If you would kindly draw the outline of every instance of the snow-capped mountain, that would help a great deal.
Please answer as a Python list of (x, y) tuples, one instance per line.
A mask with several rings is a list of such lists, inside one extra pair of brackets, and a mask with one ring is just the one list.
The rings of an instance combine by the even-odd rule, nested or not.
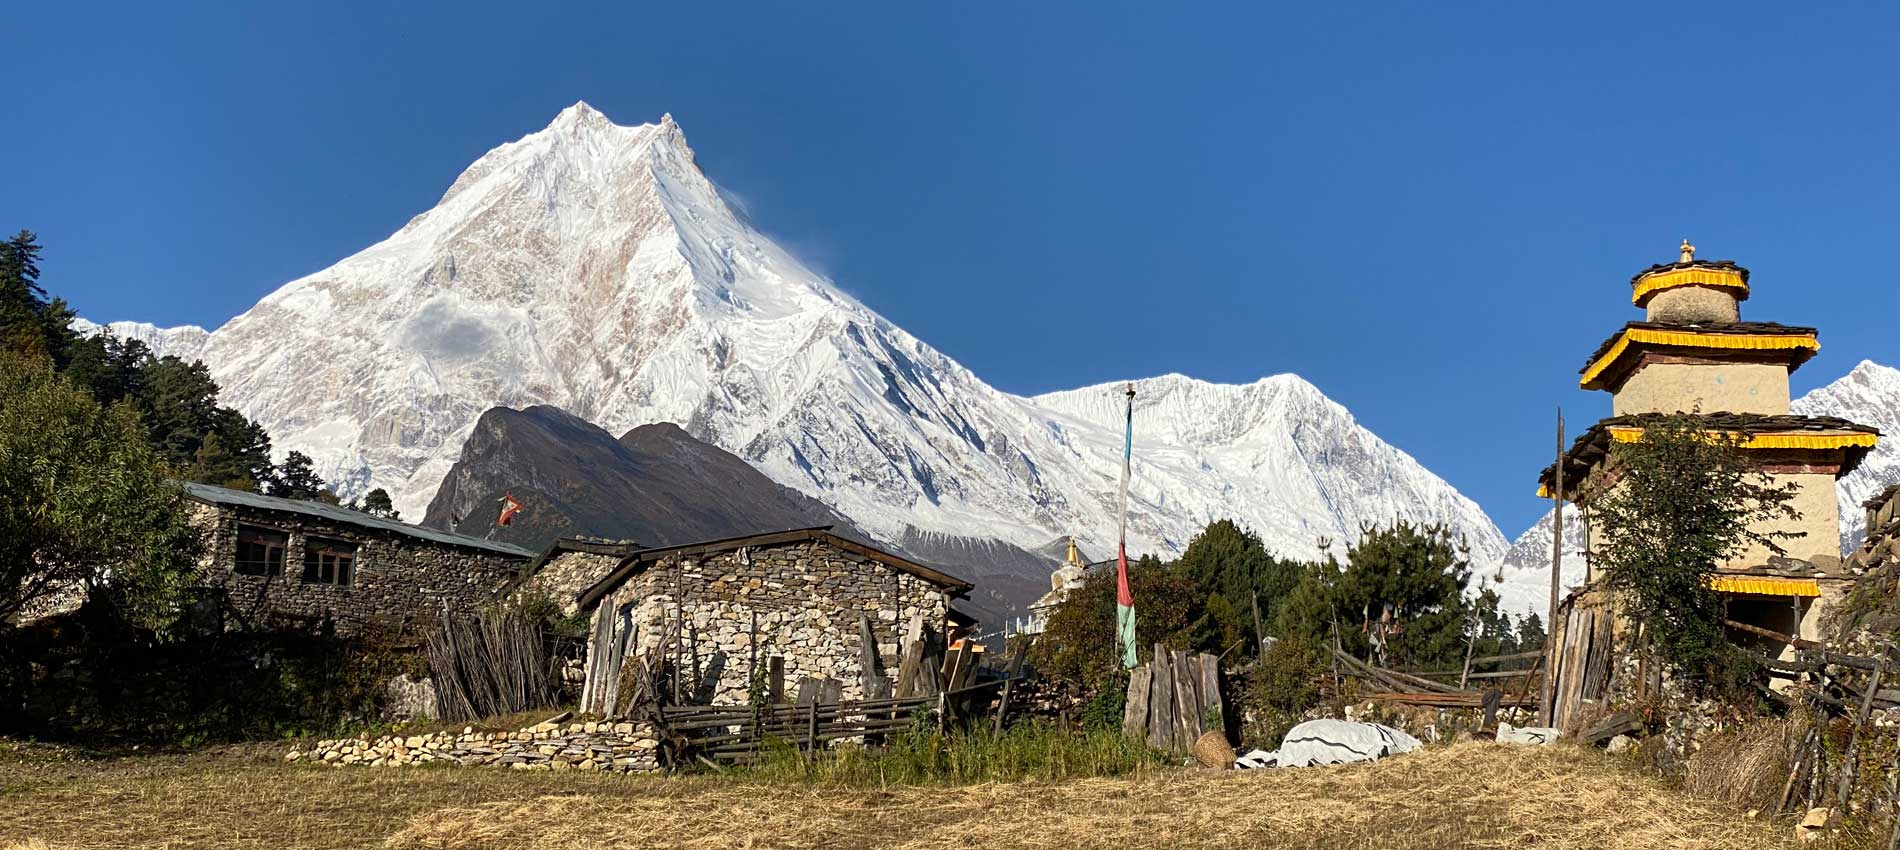
[[(267, 427), (280, 450), (302, 449), (347, 495), (381, 485), (405, 514), (420, 516), (483, 410), (554, 404), (613, 433), (666, 421), (744, 458), (778, 482), (816, 497), (885, 541), (941, 535), (1001, 541), (1030, 550), (1072, 533), (1094, 551), (1112, 551), (1121, 442), (1120, 384), (1027, 398), (1001, 392), (838, 289), (754, 229), (700, 171), (676, 122), (619, 127), (585, 104), (575, 104), (543, 130), (494, 149), (463, 171), (437, 204), (385, 240), (316, 274), (288, 283), (215, 331), (133, 329), (157, 349), (204, 358), (231, 403)], [(1214, 385), (1175, 375), (1137, 381), (1131, 551), (1173, 552), (1210, 519), (1231, 516), (1249, 524), (1286, 556), (1314, 555), (1321, 537), (1343, 547), (1367, 523), (1443, 521), (1466, 536), (1475, 564), (1495, 564), (1506, 548), (1501, 534), (1478, 507), (1295, 375), (1279, 375), (1245, 386)]]
[(1844, 552), (1858, 546), (1865, 531), (1865, 514), (1862, 504), (1887, 486), (1900, 482), (1900, 369), (1864, 360), (1846, 375), (1795, 400), (1790, 407), (1795, 414), (1840, 417), (1878, 428), (1883, 436), (1857, 469), (1840, 480), (1838, 491)]
[[(1864, 501), (1891, 484), (1900, 483), (1900, 370), (1865, 360), (1844, 376), (1791, 402), (1792, 412), (1799, 415), (1839, 417), (1878, 428), (1883, 433), (1879, 443), (1855, 471), (1842, 478), (1837, 486), (1841, 523), (1841, 544), (1843, 552), (1858, 546), (1865, 529)], [(1502, 608), (1514, 611), (1544, 611), (1547, 605), (1552, 513), (1548, 512), (1515, 541), (1503, 560)], [(1580, 545), (1583, 525), (1568, 508), (1566, 513), (1563, 587), (1568, 588), (1583, 582), (1584, 566)]]
[[(1556, 512), (1552, 509), (1514, 541), (1495, 571), (1474, 573), (1473, 585), (1477, 587), (1479, 579), (1499, 594), (1501, 610), (1517, 615), (1533, 612), (1546, 617), (1549, 607), (1549, 587), (1552, 550), (1553, 522)], [(1562, 569), (1559, 586), (1560, 596), (1585, 582), (1584, 528), (1580, 514), (1575, 506), (1566, 504), (1564, 510)]]

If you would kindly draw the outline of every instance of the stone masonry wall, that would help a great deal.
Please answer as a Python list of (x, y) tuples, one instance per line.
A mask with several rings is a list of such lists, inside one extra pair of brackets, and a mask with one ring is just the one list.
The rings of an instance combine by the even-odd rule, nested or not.
[[(204, 584), (223, 590), (234, 617), (244, 623), (279, 617), (333, 619), (338, 633), (347, 634), (374, 620), (401, 628), (434, 622), (445, 609), (466, 613), (494, 601), (496, 592), (515, 577), (526, 560), (474, 548), (435, 543), (377, 529), (352, 526), (301, 514), (238, 507), (195, 504), (192, 522), (206, 530), (206, 550), (201, 560)], [(289, 534), (282, 575), (269, 577), (235, 573), (239, 523), (260, 526)], [(311, 536), (357, 543), (353, 581), (348, 586), (302, 582), (304, 547)]]
[(334, 766), (392, 767), (436, 763), (532, 770), (572, 770), (606, 772), (647, 772), (659, 770), (658, 740), (650, 724), (621, 721), (563, 722), (552, 720), (516, 731), (480, 731), (468, 726), (459, 735), (447, 732), (319, 741), (314, 746), (290, 750), (284, 760)]
[(578, 611), (577, 597), (606, 577), (622, 560), (624, 556), (576, 551), (563, 551), (547, 561), (522, 587), (523, 593), (544, 593), (559, 605), (562, 614), (571, 616)]
[[(931, 582), (821, 541), (803, 541), (706, 555), (667, 558), (632, 577), (634, 620), (640, 631), (635, 653), (656, 658), (679, 657), (682, 666), (698, 670), (702, 684), (692, 701), (719, 704), (738, 704), (747, 700), (752, 614), (757, 612), (760, 670), (773, 655), (784, 658), (786, 688), (790, 691), (801, 677), (827, 677), (841, 681), (843, 699), (862, 698), (859, 615), (869, 617), (885, 671), (895, 676), (901, 633), (913, 616), (921, 615), (927, 632), (944, 628), (950, 594)], [(686, 623), (678, 649), (665, 645), (667, 624), (680, 618)]]

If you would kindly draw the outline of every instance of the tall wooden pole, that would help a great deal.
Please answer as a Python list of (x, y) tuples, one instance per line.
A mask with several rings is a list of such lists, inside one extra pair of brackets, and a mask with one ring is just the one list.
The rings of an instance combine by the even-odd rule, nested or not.
[(1557, 634), (1557, 618), (1560, 601), (1561, 569), (1561, 557), (1563, 549), (1563, 508), (1565, 497), (1564, 466), (1564, 451), (1565, 429), (1560, 405), (1557, 409), (1556, 449), (1553, 496), (1553, 539), (1548, 612), (1545, 624), (1545, 674), (1540, 692), (1539, 725), (1549, 727), (1554, 719), (1554, 680), (1557, 669), (1552, 658), (1553, 644), (1552, 636)]

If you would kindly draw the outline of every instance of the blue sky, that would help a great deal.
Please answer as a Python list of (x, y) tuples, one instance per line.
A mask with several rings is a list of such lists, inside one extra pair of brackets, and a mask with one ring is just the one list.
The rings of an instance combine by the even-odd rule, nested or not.
[(1601, 338), (1632, 317), (1626, 279), (1691, 237), (1709, 258), (1735, 258), (1755, 272), (1746, 318), (1821, 326), (1824, 352), (1795, 376), (1797, 393), (1838, 377), (1861, 359), (1900, 362), (1900, 240), (1893, 239), (1900, 182), (1900, 65), (1893, 52), (1900, 14), (1883, 5), (1661, 4), (1308, 5), (1038, 4), (365, 4), (329, 2), (235, 14), (223, 5), (42, 3), (10, 10), (0, 41), (10, 126), (0, 133), (0, 229), (34, 228), (46, 244), (45, 283), (91, 318), (217, 325), (276, 287), (373, 244), (434, 203), (459, 170), (489, 148), (540, 127), (581, 98), (628, 125), (674, 113), (710, 176), (739, 196), (762, 227), (872, 306), (1003, 389), (1026, 394), (1171, 371), (1228, 383), (1296, 371), (1485, 507), (1509, 536), (1540, 515), (1532, 477), (1552, 454), (1551, 411), (1560, 403), (1578, 426), (1608, 414), (1608, 396), (1575, 390), (1576, 370)]

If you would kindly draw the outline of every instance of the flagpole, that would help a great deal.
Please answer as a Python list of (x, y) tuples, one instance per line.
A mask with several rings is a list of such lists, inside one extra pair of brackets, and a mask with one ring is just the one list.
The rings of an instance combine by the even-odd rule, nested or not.
[(1132, 383), (1128, 383), (1125, 390), (1126, 399), (1124, 452), (1119, 489), (1119, 516), (1117, 562), (1117, 637), (1121, 646), (1123, 667), (1129, 670), (1137, 666), (1138, 656), (1135, 637), (1135, 614), (1129, 581), (1126, 551), (1126, 534), (1128, 495), (1131, 471), (1132, 443), (1132, 411), (1135, 394)]

